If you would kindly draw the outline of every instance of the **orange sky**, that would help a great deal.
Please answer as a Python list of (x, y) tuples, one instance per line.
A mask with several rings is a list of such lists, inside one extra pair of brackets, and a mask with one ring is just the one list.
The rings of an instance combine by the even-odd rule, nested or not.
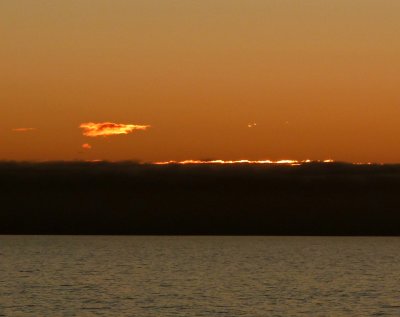
[[(400, 1), (395, 0), (164, 0), (2, 0), (0, 4), (0, 160), (59, 160), (92, 159), (156, 161), (211, 158), (216, 159), (331, 159), (358, 162), (400, 162)], [(135, 125), (151, 125), (150, 129), (106, 137), (86, 137), (78, 126), (87, 122), (101, 123), (108, 122)], [(82, 148), (82, 144), (89, 144), (91, 148)]]

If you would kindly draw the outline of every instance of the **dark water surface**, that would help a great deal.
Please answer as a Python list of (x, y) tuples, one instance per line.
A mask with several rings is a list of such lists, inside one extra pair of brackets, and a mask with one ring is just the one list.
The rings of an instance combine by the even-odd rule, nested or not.
[(400, 316), (400, 238), (350, 237), (237, 237), (105, 236), (0, 236), (0, 316), (207, 316)]

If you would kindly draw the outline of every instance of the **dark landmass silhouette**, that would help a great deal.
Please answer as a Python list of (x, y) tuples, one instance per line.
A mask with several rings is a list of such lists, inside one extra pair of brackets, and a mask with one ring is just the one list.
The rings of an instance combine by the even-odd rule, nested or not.
[(205, 234), (214, 235), (400, 235), (400, 165), (357, 165), (342, 163), (309, 163), (298, 166), (237, 164), (233, 165), (168, 165), (160, 166), (127, 162), (113, 163), (101, 162), (97, 163), (75, 162), (30, 163), (0, 162), (0, 234), (74, 234), (201, 235)]

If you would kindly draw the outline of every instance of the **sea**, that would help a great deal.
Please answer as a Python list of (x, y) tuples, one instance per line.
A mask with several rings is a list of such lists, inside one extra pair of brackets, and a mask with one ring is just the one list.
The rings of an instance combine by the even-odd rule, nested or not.
[(252, 236), (0, 236), (0, 316), (15, 317), (40, 316), (130, 316), (145, 317), (166, 316), (247, 317), (268, 316), (296, 317), (333, 316), (400, 316), (400, 238), (394, 237), (274, 237)]

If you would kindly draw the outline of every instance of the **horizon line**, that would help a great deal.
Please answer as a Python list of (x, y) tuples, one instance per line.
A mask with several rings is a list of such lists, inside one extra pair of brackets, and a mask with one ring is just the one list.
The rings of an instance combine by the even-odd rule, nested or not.
[(303, 160), (292, 160), (288, 159), (278, 160), (250, 160), (246, 159), (234, 160), (208, 159), (210, 160), (196, 160), (192, 159), (182, 160), (154, 161), (144, 161), (131, 159), (123, 160), (113, 160), (101, 159), (81, 160), (77, 159), (69, 160), (6, 160), (0, 159), (0, 164), (9, 163), (23, 164), (26, 163), (34, 164), (55, 163), (105, 163), (109, 164), (128, 163), (140, 165), (152, 165), (156, 166), (171, 165), (273, 165), (296, 166), (311, 164), (337, 164), (360, 165), (400, 165), (400, 162), (385, 163), (381, 162), (354, 162), (328, 159), (322, 160), (313, 160), (309, 159)]

